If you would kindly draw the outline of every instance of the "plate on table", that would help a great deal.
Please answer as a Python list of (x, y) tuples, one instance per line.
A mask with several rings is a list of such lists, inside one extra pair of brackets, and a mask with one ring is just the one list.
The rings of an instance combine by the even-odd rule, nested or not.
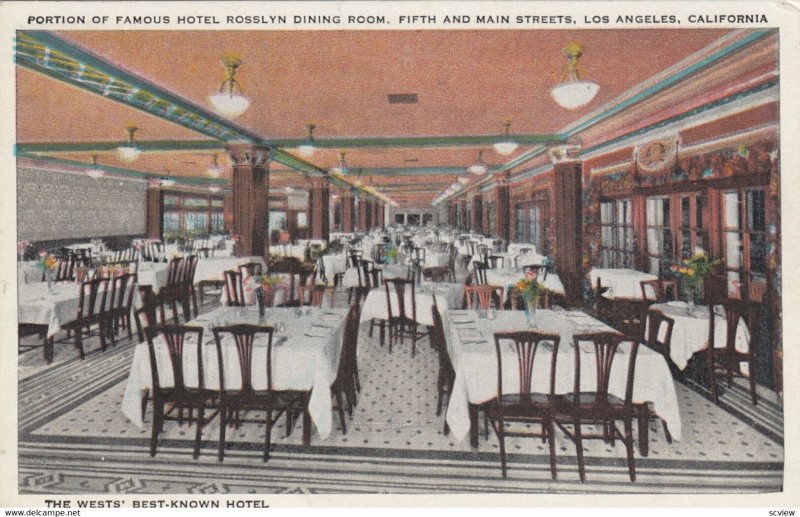
[(457, 324), (471, 323), (474, 322), (473, 316), (468, 314), (456, 314), (451, 316), (452, 323)]
[(667, 306), (677, 308), (685, 308), (687, 307), (687, 303), (683, 301), (668, 301), (666, 304)]
[(459, 338), (462, 344), (487, 342), (486, 340), (481, 332), (477, 330), (473, 329), (460, 329), (458, 332)]
[(323, 321), (331, 322), (335, 322), (339, 320), (340, 316), (336, 314), (324, 313), (319, 318)]
[(319, 327), (313, 326), (305, 331), (305, 336), (311, 337), (315, 337), (319, 338), (328, 337), (331, 335), (331, 327)]

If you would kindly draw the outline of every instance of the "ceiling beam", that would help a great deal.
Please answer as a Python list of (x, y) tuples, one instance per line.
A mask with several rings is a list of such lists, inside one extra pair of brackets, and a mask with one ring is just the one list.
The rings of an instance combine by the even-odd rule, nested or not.
[(52, 78), (163, 119), (205, 135), (222, 140), (245, 140), (262, 143), (260, 136), (204, 108), (146, 80), (122, 69), (49, 32), (43, 31), (19, 31), (16, 38), (15, 61), (19, 65)]
[[(319, 148), (328, 149), (388, 148), (415, 148), (420, 147), (429, 148), (471, 147), (488, 146), (505, 141), (509, 138), (502, 135), (459, 135), (457, 136), (388, 137), (339, 138), (321, 139), (314, 139), (314, 145)], [(565, 136), (554, 134), (512, 134), (510, 138), (521, 145), (533, 145), (538, 144), (561, 143), (565, 141)], [(278, 147), (289, 148), (296, 148), (305, 143), (306, 139), (274, 139), (269, 142)]]
[[(20, 143), (16, 144), (16, 152), (39, 153), (90, 153), (115, 152), (117, 146), (121, 144), (123, 140), (118, 141), (92, 142), (42, 142)], [(218, 140), (163, 140), (137, 141), (137, 147), (143, 152), (163, 153), (168, 152), (209, 151), (216, 151), (223, 152), (225, 143)]]

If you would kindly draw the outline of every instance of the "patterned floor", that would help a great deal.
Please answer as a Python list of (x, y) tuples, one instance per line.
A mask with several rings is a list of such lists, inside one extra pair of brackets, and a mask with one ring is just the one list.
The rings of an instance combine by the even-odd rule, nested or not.
[[(478, 451), (442, 433), (443, 417), (435, 417), (437, 358), (425, 339), (412, 359), (407, 348), (397, 347), (391, 355), (362, 327), (359, 338), (359, 364), (363, 390), (345, 436), (338, 427), (325, 442), (313, 435), (311, 448), (301, 448), (300, 426), (287, 438), (281, 421), (273, 433), (274, 452), (268, 464), (261, 463), (264, 426), (250, 423), (228, 437), (233, 442), (223, 465), (217, 464), (215, 454), (218, 429), (216, 421), (206, 428), (201, 459), (192, 460), (190, 444), (194, 428), (167, 422), (155, 459), (148, 455), (150, 412), (142, 429), (135, 427), (118, 410), (135, 344), (126, 339), (101, 354), (94, 339), (89, 340), (86, 361), (78, 361), (70, 344), (57, 345), (54, 364), (46, 368), (37, 349), (19, 355), (20, 416), (19, 491), (23, 493), (429, 493), (441, 492), (572, 493), (757, 492), (781, 490), (783, 465), (782, 414), (772, 392), (762, 391), (758, 407), (753, 408), (742, 385), (726, 391), (721, 406), (714, 406), (695, 385), (677, 385), (685, 432), (681, 441), (667, 444), (660, 426), (651, 425), (649, 458), (637, 457), (637, 483), (629, 483), (623, 445), (612, 447), (599, 441), (586, 442), (587, 483), (579, 483), (573, 444), (561, 435), (557, 446), (559, 481), (551, 481), (546, 446), (536, 439), (508, 439), (509, 480), (500, 478), (497, 438), (481, 439)], [(346, 295), (337, 296), (337, 305), (346, 307)]]

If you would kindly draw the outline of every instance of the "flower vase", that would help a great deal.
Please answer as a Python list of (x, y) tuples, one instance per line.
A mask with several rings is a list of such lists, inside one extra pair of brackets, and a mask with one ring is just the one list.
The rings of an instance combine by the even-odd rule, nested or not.
[(525, 310), (528, 328), (536, 328), (537, 321), (537, 313), (538, 299), (526, 299), (526, 306)]

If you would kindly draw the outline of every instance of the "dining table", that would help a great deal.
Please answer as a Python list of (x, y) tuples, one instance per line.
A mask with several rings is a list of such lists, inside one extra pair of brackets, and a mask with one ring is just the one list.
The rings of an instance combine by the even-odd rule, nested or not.
[[(595, 358), (594, 348), (585, 343), (575, 346), (573, 336), (584, 332), (615, 331), (604, 323), (580, 311), (550, 310), (538, 309), (536, 313), (534, 329), (530, 325), (524, 311), (444, 311), (443, 326), (448, 351), (455, 373), (455, 379), (445, 418), (455, 439), (462, 440), (469, 434), (472, 447), (477, 446), (478, 427), (476, 407), (497, 397), (497, 353), (494, 338), (494, 332), (533, 330), (556, 333), (560, 336), (560, 344), (557, 352), (555, 394), (567, 394), (573, 392), (575, 354), (580, 352), (581, 370), (581, 389), (589, 392), (597, 389), (596, 369), (591, 365)], [(633, 402), (638, 403), (651, 402), (656, 414), (667, 423), (673, 438), (680, 441), (682, 433), (680, 413), (673, 379), (665, 358), (647, 347), (639, 346), (634, 379)], [(624, 400), (631, 343), (623, 341), (619, 348), (610, 373), (608, 392)], [(549, 370), (553, 351), (552, 347), (544, 347), (537, 352), (532, 379), (532, 392), (548, 394), (550, 378)], [(503, 368), (503, 386), (518, 386), (518, 368)], [(518, 361), (511, 347), (500, 349), (504, 362)]]
[[(333, 428), (331, 386), (336, 378), (342, 346), (347, 309), (322, 309), (314, 307), (267, 309), (262, 316), (256, 306), (243, 307), (221, 307), (203, 314), (186, 324), (203, 328), (203, 350), (204, 385), (211, 390), (219, 390), (219, 368), (213, 331), (214, 327), (236, 324), (268, 325), (273, 327), (272, 383), (275, 390), (310, 391), (308, 411), (321, 439), (329, 438)], [(148, 345), (145, 341), (136, 346), (121, 405), (121, 412), (138, 428), (145, 426), (142, 401), (152, 387), (152, 376)], [(241, 373), (235, 344), (228, 335), (221, 343), (225, 389), (234, 390), (241, 388)], [(266, 354), (268, 342), (258, 337), (254, 344), (252, 360), (252, 385), (255, 390), (266, 389)], [(167, 387), (174, 385), (168, 352), (162, 337), (158, 336), (154, 341), (160, 386)], [(187, 387), (198, 387), (196, 342), (186, 341), (183, 350), (184, 378)], [(304, 434), (305, 446), (309, 436)]]
[[(486, 272), (487, 285), (502, 286), (508, 292), (513, 284), (522, 279), (524, 279), (525, 275), (522, 268), (499, 268), (495, 269), (487, 269)], [(544, 288), (553, 293), (563, 295), (565, 294), (564, 287), (558, 275), (558, 274), (549, 271), (544, 278), (538, 278), (537, 280)]]
[[(416, 322), (422, 325), (433, 326), (432, 309), (435, 301), (440, 312), (448, 309), (461, 308), (464, 294), (464, 283), (445, 283), (423, 282), (415, 287), (414, 298), (416, 302)], [(361, 322), (367, 322), (374, 319), (387, 320), (389, 316), (386, 288), (382, 286), (371, 290), (364, 301), (361, 313)], [(409, 318), (412, 305), (411, 290), (407, 289), (405, 293), (405, 308)], [(393, 315), (397, 316), (398, 306), (398, 298), (396, 293), (391, 293)]]
[[(684, 370), (694, 354), (706, 349), (708, 345), (710, 311), (707, 305), (697, 305), (690, 307), (688, 303), (683, 301), (669, 301), (671, 302), (653, 304), (649, 307), (649, 311), (659, 311), (675, 321), (670, 342), (670, 359), (680, 370)], [(717, 305), (714, 312), (714, 348), (725, 348), (727, 341), (727, 324), (723, 307)], [(737, 328), (735, 340), (735, 349), (740, 352), (747, 352), (749, 345), (749, 333), (746, 325), (741, 319)], [(746, 362), (742, 369), (746, 374)], [(645, 336), (650, 331), (648, 325)]]
[[(50, 287), (44, 282), (30, 284), (19, 286), (18, 295), (18, 323), (47, 327), (47, 338), (52, 338), (61, 328), (65, 324), (76, 320), (80, 303), (80, 293), (81, 285), (73, 281), (53, 282)], [(133, 303), (136, 308), (141, 307), (142, 303), (137, 290), (133, 292)]]
[(620, 269), (606, 268), (593, 268), (590, 272), (591, 285), (596, 286), (599, 278), (602, 286), (608, 288), (602, 296), (609, 299), (620, 298), (643, 299), (640, 282), (645, 281), (657, 280), (659, 276), (631, 269), (624, 268)]

